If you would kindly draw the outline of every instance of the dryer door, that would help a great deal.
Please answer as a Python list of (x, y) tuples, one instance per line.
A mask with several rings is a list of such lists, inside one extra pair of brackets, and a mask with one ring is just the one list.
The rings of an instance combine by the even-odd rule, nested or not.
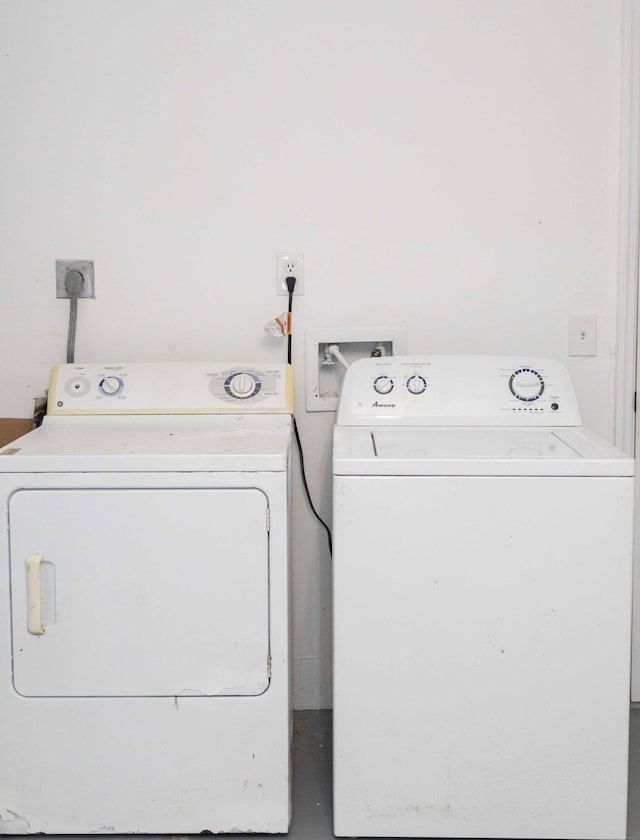
[(269, 583), (267, 499), (258, 489), (156, 489), (22, 490), (14, 493), (9, 502), (14, 688), (24, 696), (169, 696), (256, 695), (266, 691), (269, 681)]

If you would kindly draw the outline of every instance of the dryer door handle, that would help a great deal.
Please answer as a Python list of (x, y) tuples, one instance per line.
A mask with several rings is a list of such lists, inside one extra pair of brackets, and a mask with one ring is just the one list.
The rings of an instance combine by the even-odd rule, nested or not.
[(43, 559), (43, 554), (34, 554), (29, 556), (26, 560), (27, 594), (27, 628), (29, 633), (35, 635), (41, 635), (45, 633), (45, 629), (42, 623), (42, 591), (41, 566)]

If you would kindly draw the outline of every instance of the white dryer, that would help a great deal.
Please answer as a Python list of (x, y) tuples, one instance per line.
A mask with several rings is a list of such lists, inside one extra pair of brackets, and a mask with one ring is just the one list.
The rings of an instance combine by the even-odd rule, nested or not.
[(549, 838), (622, 838), (626, 837), (633, 495), (633, 461), (582, 427), (571, 381), (560, 363), (541, 358), (421, 356), (363, 360), (350, 366), (343, 387), (334, 440), (334, 827), (337, 836)]
[(41, 427), (0, 450), (0, 494), (3, 513), (0, 552), (0, 834), (287, 832), (290, 819), (289, 527), (288, 482), (292, 400), (291, 370), (287, 365), (161, 364), (64, 365), (54, 370), (49, 393), (49, 413)]

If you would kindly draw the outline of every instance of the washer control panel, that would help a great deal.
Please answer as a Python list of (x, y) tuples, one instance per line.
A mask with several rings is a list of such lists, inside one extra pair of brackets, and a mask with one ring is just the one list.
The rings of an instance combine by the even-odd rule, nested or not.
[(337, 425), (395, 425), (580, 426), (581, 419), (572, 383), (566, 368), (553, 359), (500, 356), (406, 356), (364, 359), (352, 363), (345, 376), (337, 419)]
[(293, 413), (293, 383), (291, 366), (284, 364), (234, 363), (115, 363), (111, 364), (66, 364), (54, 368), (49, 385), (48, 414), (171, 414), (244, 413)]

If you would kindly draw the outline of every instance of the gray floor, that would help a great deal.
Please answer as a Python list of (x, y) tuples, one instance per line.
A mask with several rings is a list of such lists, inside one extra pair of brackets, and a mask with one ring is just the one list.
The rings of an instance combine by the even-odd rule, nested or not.
[[(297, 712), (295, 717), (294, 736), (293, 811), (293, 817), (288, 839), (293, 840), (328, 840), (333, 837), (331, 813), (332, 809), (331, 774), (331, 712), (326, 710)], [(632, 710), (631, 717), (628, 840), (640, 840), (640, 707)], [(187, 837), (203, 839), (201, 835), (164, 835), (161, 840), (183, 840)], [(254, 840), (273, 840), (273, 835), (249, 835)], [(111, 835), (112, 840), (131, 840), (131, 835)], [(75, 835), (72, 840), (81, 840), (81, 836)], [(93, 840), (96, 835), (90, 835), (86, 840)], [(153, 836), (147, 835), (148, 840), (152, 840)]]
[(316, 840), (316, 838), (333, 838), (332, 821), (332, 751), (331, 712), (327, 710), (297, 712), (295, 717), (294, 740), (293, 811), (291, 828), (288, 836), (294, 840)]
[(632, 709), (631, 715), (630, 748), (629, 791), (628, 824), (628, 839), (633, 840), (640, 840), (640, 706)]

